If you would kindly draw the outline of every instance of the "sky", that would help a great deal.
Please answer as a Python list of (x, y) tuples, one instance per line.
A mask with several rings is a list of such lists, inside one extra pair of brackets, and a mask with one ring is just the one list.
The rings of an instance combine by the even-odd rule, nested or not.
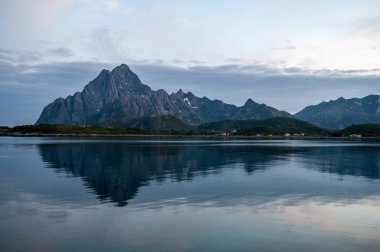
[(202, 0), (185, 1), (109, 0), (0, 0), (0, 125), (34, 124), (44, 106), (60, 97), (64, 97), (79, 91), (103, 69), (111, 69), (123, 63), (128, 64), (144, 83), (155, 89), (164, 89), (170, 93), (179, 89), (240, 106), (249, 98), (291, 113), (298, 112), (306, 106), (338, 98), (363, 97), (370, 94), (380, 94), (380, 1), (376, 0), (321, 0), (317, 1), (301, 0), (270, 0), (262, 1), (248, 0), (220, 1)]

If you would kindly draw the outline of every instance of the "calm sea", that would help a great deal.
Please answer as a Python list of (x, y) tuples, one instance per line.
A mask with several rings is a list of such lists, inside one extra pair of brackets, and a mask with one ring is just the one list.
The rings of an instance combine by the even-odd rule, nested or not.
[(106, 139), (0, 137), (0, 251), (202, 251), (380, 251), (380, 143), (359, 141), (253, 141), (128, 139)]

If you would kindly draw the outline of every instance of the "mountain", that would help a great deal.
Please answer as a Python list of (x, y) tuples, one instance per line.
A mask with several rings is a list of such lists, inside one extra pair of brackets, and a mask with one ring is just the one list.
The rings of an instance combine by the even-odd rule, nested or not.
[(321, 136), (330, 134), (328, 131), (317, 127), (307, 122), (292, 118), (280, 117), (275, 117), (262, 120), (228, 120), (203, 124), (198, 127), (200, 129), (217, 131), (230, 132), (236, 130), (236, 133), (242, 135), (270, 134), (275, 135), (282, 135), (287, 133), (294, 134), (298, 133), (303, 133), (307, 135), (317, 135)]
[(226, 104), (219, 100), (211, 100), (205, 97), (199, 98), (190, 92), (184, 93), (181, 89), (176, 93), (169, 94), (161, 89), (156, 91), (152, 90), (149, 86), (142, 84), (137, 75), (131, 71), (127, 65), (123, 64), (111, 70), (102, 70), (98, 76), (84, 87), (83, 91), (74, 94), (65, 98), (59, 98), (45, 107), (36, 123), (37, 124), (64, 124), (69, 125), (96, 124), (111, 120), (127, 120), (144, 117), (152, 117), (160, 115), (172, 115), (190, 125), (196, 125), (207, 122), (218, 121), (228, 119), (264, 119), (277, 116), (288, 117), (292, 117), (289, 113), (277, 110), (264, 104), (260, 104), (256, 103), (250, 99), (242, 106), (238, 107), (234, 105)]
[(356, 124), (375, 123), (380, 123), (380, 95), (370, 95), (363, 98), (357, 98), (347, 99), (341, 98), (327, 102), (323, 102), (317, 105), (307, 107), (295, 114), (296, 118), (309, 122), (323, 128), (336, 129), (342, 129), (348, 126)]
[(149, 131), (160, 130), (189, 130), (195, 127), (190, 126), (179, 119), (171, 115), (160, 115), (153, 117), (144, 117), (127, 120), (125, 121), (121, 120), (117, 120), (105, 121), (98, 125), (105, 128), (126, 129), (137, 129)]

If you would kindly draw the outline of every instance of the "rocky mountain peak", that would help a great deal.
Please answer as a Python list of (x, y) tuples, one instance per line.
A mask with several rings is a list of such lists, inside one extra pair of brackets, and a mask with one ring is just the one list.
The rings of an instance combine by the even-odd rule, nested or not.
[(245, 107), (249, 106), (253, 106), (258, 104), (255, 102), (254, 102), (250, 97), (245, 103), (244, 105)]
[(342, 97), (340, 97), (336, 100), (339, 102), (343, 102), (347, 100), (346, 99)]
[(187, 96), (185, 97), (192, 98), (197, 97), (191, 92), (189, 92), (185, 94)]
[(116, 78), (117, 76), (125, 78), (130, 77), (135, 75), (127, 65), (123, 64), (120, 65), (114, 68), (111, 72)]
[(128, 65), (124, 64), (122, 64), (116, 67), (112, 70), (114, 72), (119, 71), (123, 71), (132, 72)]
[(89, 83), (106, 83), (107, 81), (110, 77), (110, 71), (105, 69), (103, 69), (94, 80)]
[(102, 70), (99, 74), (98, 76), (102, 76), (107, 75), (111, 72), (109, 71), (111, 70), (103, 69)]
[(181, 89), (179, 89), (176, 94), (177, 95), (183, 96), (184, 94), (183, 90)]
[(111, 72), (112, 77), (114, 78), (117, 83), (126, 84), (124, 83), (141, 84), (141, 82), (137, 75), (133, 72), (131, 70), (127, 65), (123, 64), (121, 64), (113, 69)]

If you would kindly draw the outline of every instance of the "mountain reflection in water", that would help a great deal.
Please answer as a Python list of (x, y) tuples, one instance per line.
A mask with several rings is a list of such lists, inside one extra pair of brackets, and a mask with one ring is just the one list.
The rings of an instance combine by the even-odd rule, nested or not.
[[(159, 183), (167, 180), (180, 182), (193, 180), (197, 176), (222, 173), (224, 169), (232, 169), (238, 167), (243, 167), (248, 176), (257, 172), (264, 172), (277, 164), (295, 161), (304, 165), (305, 168), (325, 173), (341, 175), (342, 179), (346, 176), (357, 176), (371, 180), (379, 180), (380, 155), (379, 148), (375, 146), (339, 146), (333, 147), (319, 146), (306, 148), (297, 146), (245, 145), (211, 144), (202, 144), (192, 143), (188, 144), (174, 143), (153, 143), (149, 144), (134, 142), (102, 142), (98, 143), (82, 142), (83, 143), (74, 143), (39, 144), (38, 148), (43, 161), (58, 172), (68, 173), (82, 178), (86, 186), (92, 189), (101, 201), (110, 200), (120, 206), (124, 206), (135, 197), (140, 187), (147, 185), (152, 181)], [(333, 191), (326, 192), (324, 187), (312, 188), (306, 188), (302, 186), (291, 185), (282, 190), (275, 192), (275, 188), (270, 193), (315, 196), (325, 196), (329, 194), (330, 199), (334, 196), (334, 188), (329, 188)], [(254, 187), (252, 184), (248, 189), (254, 190), (251, 194), (267, 193), (266, 189), (272, 185)], [(223, 186), (219, 186), (218, 190), (228, 195), (228, 189), (223, 190)], [(351, 197), (355, 196), (356, 191), (353, 191)]]

